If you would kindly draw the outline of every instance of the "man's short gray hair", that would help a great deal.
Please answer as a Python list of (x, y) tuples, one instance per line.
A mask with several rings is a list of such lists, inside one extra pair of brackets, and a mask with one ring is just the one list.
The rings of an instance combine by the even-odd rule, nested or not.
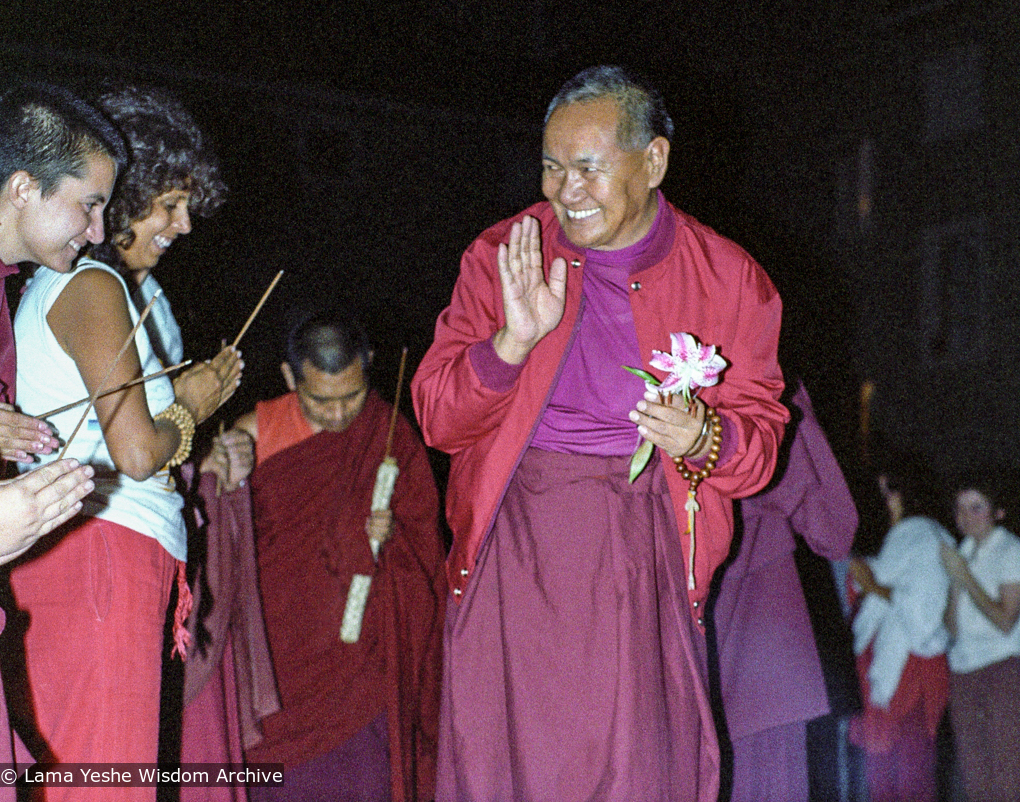
[(622, 112), (616, 141), (621, 149), (629, 151), (643, 149), (655, 138), (661, 136), (672, 142), (674, 125), (667, 111), (661, 94), (646, 78), (624, 67), (608, 65), (586, 68), (566, 82), (551, 101), (546, 112), (545, 123), (549, 121), (552, 114), (558, 107), (575, 103), (591, 102), (606, 97), (617, 100)]

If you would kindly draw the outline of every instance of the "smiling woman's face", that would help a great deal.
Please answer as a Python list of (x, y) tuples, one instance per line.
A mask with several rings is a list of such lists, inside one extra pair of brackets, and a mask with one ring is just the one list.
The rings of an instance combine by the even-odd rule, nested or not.
[(190, 233), (191, 226), (188, 204), (190, 197), (190, 191), (179, 189), (173, 189), (153, 199), (148, 214), (131, 222), (130, 228), (135, 237), (127, 248), (117, 245), (123, 263), (131, 273), (142, 273), (140, 281), (152, 270), (177, 236)]
[(971, 537), (980, 542), (992, 531), (1001, 515), (992, 502), (978, 490), (968, 489), (958, 493), (955, 500), (954, 515), (957, 528), (964, 537)]

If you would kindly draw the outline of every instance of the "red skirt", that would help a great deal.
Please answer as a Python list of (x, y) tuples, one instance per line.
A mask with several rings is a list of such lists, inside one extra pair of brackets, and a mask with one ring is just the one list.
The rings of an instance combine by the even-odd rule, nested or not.
[[(28, 612), (29, 620), (24, 642), (28, 689), (38, 731), (50, 749), (50, 759), (65, 763), (155, 763), (157, 755), (164, 622), (178, 563), (156, 540), (119, 525), (98, 518), (85, 518), (60, 538), (53, 547), (17, 567), (11, 572), (11, 585), (19, 611)], [(93, 788), (52, 787), (46, 790), (46, 800), (155, 800), (155, 787), (113, 787)]]

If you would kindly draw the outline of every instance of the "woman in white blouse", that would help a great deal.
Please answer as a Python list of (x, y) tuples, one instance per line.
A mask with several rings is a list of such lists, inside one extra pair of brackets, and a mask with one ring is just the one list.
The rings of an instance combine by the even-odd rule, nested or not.
[(1001, 525), (1004, 515), (997, 489), (988, 481), (973, 481), (960, 484), (955, 496), (955, 522), (963, 540), (958, 549), (943, 547), (942, 559), (952, 584), (944, 621), (953, 639), (948, 655), (951, 672), (950, 711), (959, 766), (968, 798), (985, 802), (1020, 800), (1020, 663), (1020, 539)]

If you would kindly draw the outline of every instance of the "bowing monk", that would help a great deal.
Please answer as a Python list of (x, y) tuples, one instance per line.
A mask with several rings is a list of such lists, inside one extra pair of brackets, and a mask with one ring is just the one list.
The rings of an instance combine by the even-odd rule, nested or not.
[[(247, 472), (238, 444), (246, 440), (254, 445), (255, 463), (251, 484), (260, 590), (282, 709), (261, 720), (263, 740), (244, 754), (250, 763), (284, 763), (284, 786), (249, 789), (255, 802), (290, 800), (406, 800), (432, 799), (437, 736), (442, 623), (447, 590), (438, 524), (438, 497), (423, 444), (404, 418), (397, 415), (388, 452), (399, 468), (389, 508), (371, 512), (377, 470), (387, 453), (392, 407), (369, 387), (368, 371), (373, 351), (355, 326), (326, 316), (313, 316), (290, 329), (282, 372), (290, 393), (258, 404), (217, 441), (204, 467), (218, 476), (227, 493), (244, 485)], [(349, 643), (350, 588), (358, 576), (371, 580), (357, 639)]]

